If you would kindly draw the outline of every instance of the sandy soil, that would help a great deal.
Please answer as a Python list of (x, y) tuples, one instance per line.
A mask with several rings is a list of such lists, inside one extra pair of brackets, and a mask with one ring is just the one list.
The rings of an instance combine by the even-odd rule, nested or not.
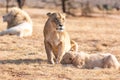
[[(10, 36), (8, 35), (4, 36), (0, 36), (0, 80), (120, 80), (120, 70), (106, 69), (95, 70), (81, 69), (75, 68), (74, 66), (70, 65), (63, 65), (59, 64), (55, 65), (48, 64), (47, 61), (46, 52), (45, 54), (43, 39), (44, 39), (43, 34), (43, 29), (46, 19), (47, 21), (47, 17), (45, 14), (48, 12), (53, 12), (57, 10), (41, 9), (30, 9), (26, 8), (25, 10), (30, 14), (33, 20), (34, 24), (33, 29), (34, 29), (33, 36), (24, 38), (20, 38), (16, 36)], [(120, 20), (119, 18), (109, 17), (86, 17), (88, 18), (82, 17), (76, 18), (68, 16), (66, 20), (66, 27), (72, 39), (76, 41), (79, 45), (79, 51), (83, 51), (91, 53), (104, 52), (110, 52), (115, 55), (118, 59), (120, 62)], [(4, 30), (5, 29), (7, 24), (2, 22), (2, 16), (5, 12), (5, 9), (0, 9), (0, 31)]]

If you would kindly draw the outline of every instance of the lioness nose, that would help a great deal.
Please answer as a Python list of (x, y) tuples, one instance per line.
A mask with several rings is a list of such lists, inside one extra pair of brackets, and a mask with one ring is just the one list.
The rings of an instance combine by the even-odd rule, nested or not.
[(1, 16), (4, 18), (6, 16)]
[(62, 27), (64, 25), (61, 24), (58, 26)]

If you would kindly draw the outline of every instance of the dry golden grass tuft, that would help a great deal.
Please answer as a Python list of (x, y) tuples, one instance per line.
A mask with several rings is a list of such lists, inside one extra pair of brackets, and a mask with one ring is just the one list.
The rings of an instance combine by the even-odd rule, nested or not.
[[(4, 36), (0, 36), (0, 80), (120, 80), (120, 70), (114, 70), (104, 69), (98, 70), (78, 69), (76, 68), (71, 65), (59, 65), (61, 64), (54, 65), (48, 64), (47, 61), (46, 54), (44, 49), (43, 36), (43, 29), (45, 22), (47, 19), (46, 13), (49, 12), (56, 12), (57, 10), (42, 9), (26, 8), (25, 10), (30, 14), (33, 20), (34, 24), (33, 29), (34, 29), (33, 36), (24, 38), (20, 38), (16, 36), (7, 36), (9, 35)], [(87, 17), (89, 18), (83, 17), (76, 18), (72, 17), (67, 17), (66, 23), (66, 27), (72, 39), (74, 39), (79, 45), (79, 51), (85, 51), (90, 53), (101, 52), (111, 52), (115, 55), (116, 55), (120, 62), (120, 22), (119, 18), (103, 17)], [(1, 9), (0, 7), (0, 31), (5, 29), (7, 24), (2, 22), (2, 17), (1, 17), (5, 12), (5, 8)]]

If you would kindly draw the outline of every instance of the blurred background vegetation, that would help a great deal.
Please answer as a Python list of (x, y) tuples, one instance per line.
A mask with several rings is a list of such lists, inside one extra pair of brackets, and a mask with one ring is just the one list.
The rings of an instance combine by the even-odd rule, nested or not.
[[(120, 8), (120, 0), (26, 0), (25, 5), (24, 3), (24, 7), (40, 8), (45, 8), (56, 9), (60, 9), (64, 12), (71, 15), (76, 16), (90, 16), (97, 13), (104, 13), (102, 12), (109, 14), (115, 13), (117, 14), (119, 12)], [(9, 7), (17, 6), (16, 0), (10, 0)], [(6, 5), (6, 0), (0, 0), (0, 7), (5, 7)]]

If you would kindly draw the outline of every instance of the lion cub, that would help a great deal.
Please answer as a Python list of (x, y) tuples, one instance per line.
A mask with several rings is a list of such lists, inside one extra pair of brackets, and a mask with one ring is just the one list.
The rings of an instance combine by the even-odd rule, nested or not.
[[(65, 53), (71, 50), (76, 51), (77, 51), (78, 47), (77, 43), (75, 41), (71, 40), (70, 39), (70, 38), (66, 30), (65, 29), (65, 14), (59, 13), (47, 13), (48, 19), (46, 22), (45, 26), (44, 27), (43, 34), (44, 32), (44, 39), (45, 49), (47, 54), (48, 62), (52, 64), (54, 64), (56, 60), (56, 63), (60, 63), (62, 58)], [(55, 56), (55, 60), (53, 59), (54, 57), (52, 56)]]
[(63, 58), (61, 62), (64, 64), (72, 64), (77, 67), (80, 68), (94, 69), (101, 68), (109, 68), (120, 69), (120, 64), (115, 56), (109, 53), (99, 54), (100, 53), (96, 54), (98, 53), (94, 54), (90, 54), (82, 52), (75, 54), (71, 52), (66, 53), (63, 57)]

